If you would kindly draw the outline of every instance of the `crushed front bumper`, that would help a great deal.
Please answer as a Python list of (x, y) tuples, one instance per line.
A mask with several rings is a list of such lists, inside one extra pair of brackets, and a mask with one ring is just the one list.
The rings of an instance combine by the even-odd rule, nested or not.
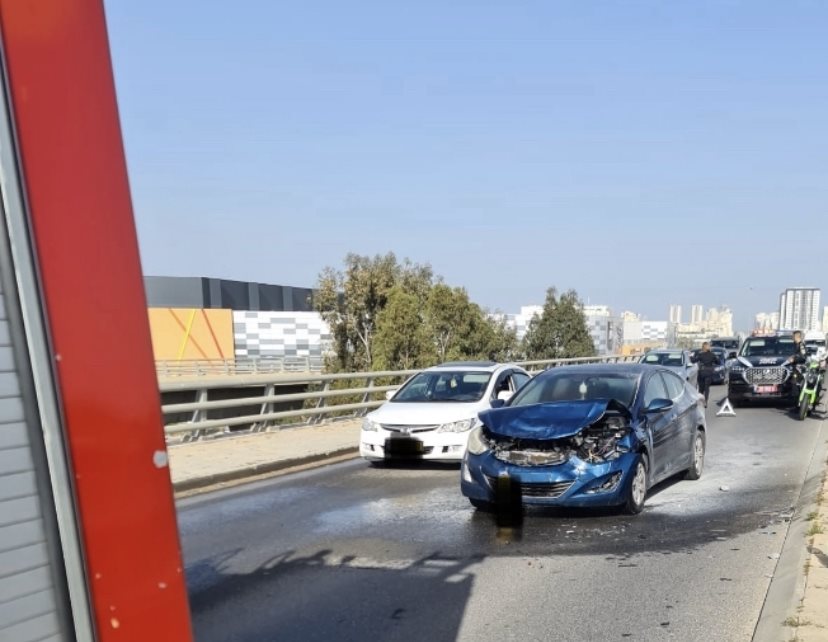
[[(609, 462), (599, 464), (589, 463), (574, 456), (562, 464), (553, 466), (518, 466), (500, 461), (488, 450), (482, 455), (468, 454), (461, 467), (461, 491), (464, 496), (478, 501), (496, 503), (500, 478), (507, 477), (509, 485), (516, 489), (523, 503), (528, 505), (582, 507), (614, 506), (624, 502), (624, 490), (628, 483), (637, 454), (627, 453)], [(607, 487), (596, 492), (602, 485)]]

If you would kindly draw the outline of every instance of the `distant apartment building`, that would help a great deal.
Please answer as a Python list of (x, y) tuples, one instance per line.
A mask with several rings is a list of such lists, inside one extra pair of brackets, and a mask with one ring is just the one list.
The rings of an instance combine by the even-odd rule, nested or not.
[(690, 323), (693, 325), (701, 325), (704, 320), (704, 309), (703, 305), (695, 304), (691, 306), (691, 318)]
[(682, 305), (670, 305), (669, 318), (670, 323), (677, 324), (682, 324)]
[(820, 315), (820, 288), (795, 287), (786, 289), (780, 296), (779, 313), (779, 330), (821, 330), (822, 322)]
[(641, 319), (638, 315), (628, 314), (624, 319), (623, 323), (621, 348), (617, 352), (626, 355), (638, 355), (654, 348), (666, 347), (672, 343), (673, 328), (677, 325), (666, 321), (650, 321)]
[(671, 324), (667, 321), (649, 321), (640, 319), (634, 320), (624, 320), (623, 331), (623, 341), (625, 344), (636, 343), (649, 343), (654, 342), (667, 343), (670, 333), (670, 328)]
[(586, 305), (584, 311), (587, 327), (598, 355), (616, 354), (619, 350), (623, 339), (623, 324), (620, 318), (614, 317), (611, 309), (607, 306)]
[(822, 331), (826, 333), (828, 333), (828, 306), (823, 307), (822, 326)]
[(760, 312), (755, 317), (754, 330), (761, 332), (768, 332), (776, 330), (779, 325), (779, 312), (768, 313)]
[(711, 335), (720, 337), (733, 336), (733, 316), (731, 311), (728, 307), (724, 306), (720, 308), (711, 308), (708, 312), (705, 321), (703, 325), (704, 331)]

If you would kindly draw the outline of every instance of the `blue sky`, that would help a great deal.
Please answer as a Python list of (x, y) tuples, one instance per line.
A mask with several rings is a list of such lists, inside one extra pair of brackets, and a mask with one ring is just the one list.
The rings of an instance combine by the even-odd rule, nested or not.
[(828, 8), (827, 2), (554, 2), (432, 2), (178, 2), (110, 0), (106, 4), (120, 109), (145, 274), (213, 276), (308, 286), (325, 265), (339, 265), (347, 251), (370, 254), (388, 252), (430, 264), (451, 284), (462, 285), (483, 305), (508, 311), (541, 300), (547, 286), (577, 289), (584, 299), (665, 319), (669, 303), (731, 304), (740, 326), (747, 327), (754, 312), (774, 310), (784, 286), (828, 286)]

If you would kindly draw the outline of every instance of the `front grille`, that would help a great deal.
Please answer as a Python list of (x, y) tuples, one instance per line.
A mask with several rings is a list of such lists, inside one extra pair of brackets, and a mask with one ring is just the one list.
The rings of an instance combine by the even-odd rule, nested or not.
[(497, 450), (494, 454), (496, 458), (504, 462), (520, 466), (552, 466), (559, 465), (567, 461), (569, 457), (569, 452), (532, 450)]
[[(567, 481), (536, 483), (530, 483), (522, 482), (512, 479), (511, 484), (518, 487), (521, 496), (525, 497), (548, 498), (552, 499), (560, 497), (564, 493), (571, 487), (574, 481)], [(493, 489), (497, 489), (498, 481), (496, 477), (487, 476), (487, 480)]]
[(757, 367), (746, 369), (743, 374), (745, 380), (750, 384), (756, 385), (773, 384), (780, 384), (784, 382), (788, 375), (787, 369), (780, 367)]
[(381, 427), (387, 431), (399, 433), (418, 433), (436, 430), (440, 425), (412, 425), (390, 424), (381, 424)]

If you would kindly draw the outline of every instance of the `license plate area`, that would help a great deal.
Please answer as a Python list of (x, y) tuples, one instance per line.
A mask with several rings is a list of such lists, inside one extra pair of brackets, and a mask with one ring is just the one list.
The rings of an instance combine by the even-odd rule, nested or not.
[(422, 441), (407, 437), (386, 438), (384, 448), (386, 456), (421, 456), (424, 452), (424, 445)]
[(753, 388), (757, 394), (774, 394), (778, 392), (778, 385), (757, 385)]

